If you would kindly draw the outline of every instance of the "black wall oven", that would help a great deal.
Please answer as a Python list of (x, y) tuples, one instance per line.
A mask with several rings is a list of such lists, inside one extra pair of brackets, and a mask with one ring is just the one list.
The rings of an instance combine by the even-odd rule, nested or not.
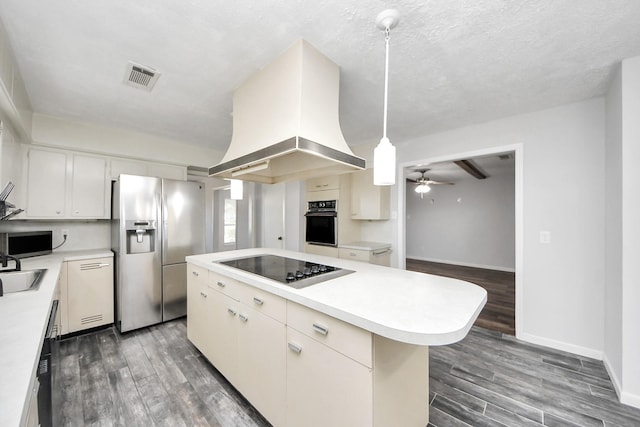
[(310, 244), (330, 246), (337, 246), (337, 234), (338, 230), (337, 215), (337, 200), (329, 200), (327, 201), (312, 201), (308, 202), (308, 209), (305, 215), (306, 219), (305, 237), (305, 241)]

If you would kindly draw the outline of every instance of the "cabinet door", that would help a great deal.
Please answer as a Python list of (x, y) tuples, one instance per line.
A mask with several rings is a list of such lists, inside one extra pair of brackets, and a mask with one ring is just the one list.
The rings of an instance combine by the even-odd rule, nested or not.
[(113, 261), (111, 257), (78, 261), (71, 261), (67, 263), (68, 312), (69, 332), (73, 332), (98, 326), (113, 323), (114, 315), (113, 280)]
[(372, 370), (353, 360), (291, 328), (287, 328), (287, 380), (287, 425), (291, 427), (296, 426), (319, 427), (331, 426), (336, 427), (367, 426), (373, 425), (373, 396), (372, 389), (373, 385)]
[(115, 159), (111, 159), (110, 164), (110, 176), (111, 180), (117, 180), (120, 174), (124, 174), (146, 176), (147, 174), (147, 167), (146, 163), (139, 161), (127, 160)]
[(366, 170), (355, 172), (351, 175), (352, 180), (351, 183), (351, 218), (359, 220), (384, 220), (389, 219), (390, 203), (390, 191), (389, 186), (377, 186), (373, 185), (373, 169), (366, 169)]
[(238, 316), (238, 333), (237, 378), (236, 387), (273, 426), (283, 426), (285, 422), (286, 374), (286, 329), (285, 325), (257, 311), (242, 304)]
[(170, 179), (179, 180), (186, 180), (187, 172), (185, 167), (178, 166), (158, 163), (147, 163), (147, 174), (154, 177)]
[(67, 288), (67, 263), (63, 261), (61, 267), (56, 286), (57, 297), (59, 301), (58, 309), (56, 317), (56, 321), (57, 335), (64, 335), (68, 333), (67, 301), (68, 297)]
[(231, 382), (235, 384), (237, 369), (237, 318), (239, 302), (231, 298), (216, 290), (209, 288), (209, 303), (208, 308), (211, 314), (211, 323), (207, 326), (210, 331), (210, 339), (212, 344), (208, 358), (213, 365)]
[(107, 162), (104, 158), (84, 156), (74, 154), (71, 184), (71, 217), (80, 218), (108, 218), (106, 174)]
[(27, 192), (26, 216), (32, 218), (62, 218), (65, 214), (65, 204), (67, 180), (67, 157), (65, 153), (34, 149), (29, 149), (28, 154)]
[(207, 270), (189, 264), (187, 268), (187, 335), (189, 340), (208, 358), (210, 358), (210, 348), (212, 344), (212, 340), (210, 332), (210, 312), (208, 298), (213, 291), (208, 288), (207, 283)]
[(339, 175), (332, 175), (323, 177), (309, 179), (305, 181), (306, 191), (317, 191), (324, 190), (339, 189)]

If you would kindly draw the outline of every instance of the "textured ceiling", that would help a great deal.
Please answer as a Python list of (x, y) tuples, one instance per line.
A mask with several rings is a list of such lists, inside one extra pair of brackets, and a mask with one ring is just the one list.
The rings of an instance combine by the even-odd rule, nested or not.
[[(384, 45), (383, 35), (374, 24), (378, 12), (394, 6), (400, 13), (400, 24), (391, 34), (389, 117), (389, 136), (395, 144), (424, 134), (599, 96), (605, 92), (613, 68), (623, 58), (640, 55), (640, 0), (525, 1), (489, 0), (442, 0), (398, 2), (343, 0), (296, 1), (130, 0), (1, 0), (0, 16), (7, 30), (35, 112), (151, 133), (224, 151), (232, 136), (232, 92), (248, 77), (302, 37), (341, 66), (340, 124), (348, 144), (375, 141), (381, 136)], [(150, 94), (122, 84), (126, 62), (131, 60), (157, 69), (163, 74)]]

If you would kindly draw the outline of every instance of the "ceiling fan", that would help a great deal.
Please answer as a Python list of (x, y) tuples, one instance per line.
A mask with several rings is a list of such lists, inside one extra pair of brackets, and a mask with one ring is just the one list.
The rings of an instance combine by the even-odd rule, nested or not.
[(413, 190), (417, 193), (419, 193), (421, 198), (423, 198), (424, 194), (429, 192), (431, 189), (430, 185), (454, 185), (454, 182), (447, 182), (430, 180), (425, 174), (429, 169), (423, 169), (419, 170), (415, 170), (415, 172), (419, 172), (421, 174), (420, 178), (415, 180), (407, 179), (407, 181), (417, 184), (416, 188)]

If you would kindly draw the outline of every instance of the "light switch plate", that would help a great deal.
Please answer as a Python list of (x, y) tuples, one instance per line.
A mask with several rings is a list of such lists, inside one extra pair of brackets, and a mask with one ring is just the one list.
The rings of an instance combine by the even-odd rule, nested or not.
[(540, 231), (539, 236), (539, 240), (541, 244), (549, 244), (551, 240), (551, 236), (550, 231)]

